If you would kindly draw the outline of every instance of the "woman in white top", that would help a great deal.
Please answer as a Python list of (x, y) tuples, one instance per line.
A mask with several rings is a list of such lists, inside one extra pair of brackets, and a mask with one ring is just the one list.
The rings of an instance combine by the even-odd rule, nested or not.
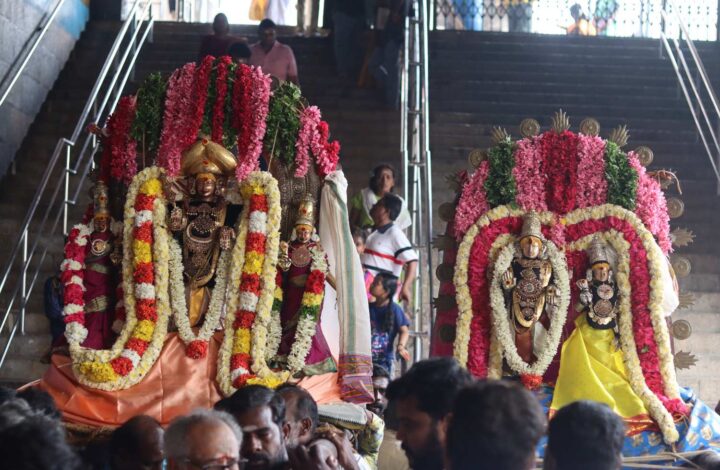
[[(378, 200), (388, 193), (392, 193), (395, 185), (395, 170), (390, 164), (381, 164), (374, 168), (371, 174), (368, 187), (363, 189), (352, 197), (349, 202), (350, 212), (349, 216), (351, 228), (358, 227), (364, 229), (373, 229), (373, 222), (370, 216), (370, 210)], [(408, 211), (406, 202), (402, 198), (398, 196), (402, 202), (402, 208), (400, 214), (394, 222), (397, 227), (404, 230), (411, 225), (411, 219)]]

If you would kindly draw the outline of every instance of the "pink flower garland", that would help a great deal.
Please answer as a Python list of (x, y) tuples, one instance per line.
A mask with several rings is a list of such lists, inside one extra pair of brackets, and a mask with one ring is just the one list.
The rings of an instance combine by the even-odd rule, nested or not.
[(323, 179), (330, 173), (336, 169), (339, 159), (340, 145), (338, 141), (329, 142), (329, 127), (328, 123), (324, 121), (320, 121), (317, 126), (316, 131), (316, 135), (311, 142), (311, 147), (316, 162), (318, 175)]
[(229, 66), (232, 60), (229, 56), (224, 56), (218, 59), (217, 67), (216, 88), (216, 97), (214, 105), (213, 103), (212, 126), (211, 137), (214, 142), (222, 143), (223, 139), (225, 115), (225, 104), (227, 95), (228, 87), (227, 79)]
[[(241, 115), (252, 118), (252, 122), (242, 122), (243, 133), (239, 135), (238, 145), (239, 161), (236, 170), (236, 178), (240, 181), (244, 180), (251, 171), (255, 170), (258, 166), (263, 146), (263, 140), (266, 129), (266, 120), (269, 109), (269, 104), (271, 93), (271, 83), (269, 75), (265, 75), (259, 67), (250, 67), (250, 81), (251, 90), (244, 90), (245, 98), (249, 97), (249, 101), (244, 100), (242, 104), (246, 109)], [(239, 67), (245, 71), (240, 73), (247, 73), (247, 69)]]
[(296, 147), (295, 164), (296, 167), (294, 177), (305, 177), (310, 164), (310, 147), (314, 138), (320, 139), (317, 131), (317, 127), (321, 119), (321, 114), (319, 109), (315, 106), (309, 106), (302, 111), (300, 118), (300, 128), (295, 146)]
[(489, 210), (489, 205), (487, 201), (484, 185), (488, 175), (489, 169), (489, 162), (485, 159), (472, 176), (467, 180), (463, 186), (462, 193), (456, 209), (454, 223), (457, 239), (462, 238), (479, 216)]
[(541, 151), (540, 141), (542, 137), (533, 137), (518, 141), (515, 156), (515, 165), (512, 172), (517, 187), (516, 203), (525, 210), (529, 211), (533, 210), (538, 212), (547, 210), (545, 185), (547, 176), (543, 170), (543, 164), (545, 159)]
[(107, 140), (110, 150), (110, 175), (114, 180), (129, 184), (132, 179), (137, 172), (136, 149), (136, 143), (130, 134), (130, 129), (135, 118), (136, 104), (136, 100), (134, 96), (125, 96), (120, 99), (115, 111), (108, 121), (108, 130), (109, 136)]
[(193, 101), (193, 87), (196, 63), (187, 63), (181, 68), (175, 71), (168, 82), (163, 119), (163, 127), (160, 138), (160, 143), (158, 148), (157, 161), (158, 166), (165, 168), (169, 176), (177, 176), (180, 171), (181, 152), (185, 149), (180, 146), (180, 136), (190, 133), (197, 134), (197, 129), (190, 129), (191, 108)]
[(576, 208), (584, 208), (604, 204), (607, 200), (607, 182), (605, 178), (605, 142), (601, 137), (578, 134), (578, 153), (577, 184), (578, 190), (576, 196)]
[(636, 196), (636, 203), (635, 212), (649, 231), (654, 235), (664, 255), (672, 251), (672, 243), (670, 237), (670, 226), (666, 200), (659, 184), (656, 180), (648, 176), (645, 168), (641, 164), (635, 153), (631, 151), (627, 154), (630, 165), (638, 173), (638, 184)]

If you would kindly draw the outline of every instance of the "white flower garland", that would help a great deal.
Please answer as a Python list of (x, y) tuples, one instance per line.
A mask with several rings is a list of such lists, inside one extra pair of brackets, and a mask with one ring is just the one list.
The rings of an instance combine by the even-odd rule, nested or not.
[(503, 275), (511, 265), (515, 252), (515, 244), (508, 244), (500, 252), (496, 260), (490, 287), (490, 301), (494, 330), (507, 363), (513, 371), (521, 374), (542, 376), (557, 352), (560, 345), (560, 339), (565, 323), (570, 300), (570, 286), (566, 260), (563, 253), (558, 250), (554, 243), (548, 240), (545, 243), (557, 290), (557, 298), (558, 304), (550, 319), (550, 328), (539, 352), (534, 351), (537, 357), (536, 361), (531, 365), (527, 363), (519, 356), (513, 337), (513, 328), (509, 320), (510, 316), (506, 307), (502, 282)]

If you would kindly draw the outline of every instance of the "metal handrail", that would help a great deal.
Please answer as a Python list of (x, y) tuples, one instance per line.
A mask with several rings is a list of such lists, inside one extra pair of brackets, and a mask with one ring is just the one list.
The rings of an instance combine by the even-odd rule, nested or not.
[[(696, 85), (684, 53), (681, 46), (680, 39), (675, 38), (669, 39), (663, 30), (661, 34), (661, 40), (677, 78), (680, 88), (687, 103), (699, 136), (705, 149), (717, 181), (720, 186), (720, 173), (716, 159), (720, 160), (720, 141), (702, 96)], [(672, 15), (679, 25), (684, 41), (687, 46), (694, 65), (699, 73), (700, 79), (708, 95), (709, 99), (716, 114), (716, 119), (720, 117), (720, 106), (716, 95), (712, 87), (703, 63), (683, 21), (674, 4), (671, 0), (669, 3), (672, 7), (672, 13), (667, 12), (667, 8), (662, 8), (661, 13), (664, 23), (668, 23)], [(707, 132), (715, 148), (715, 154), (712, 150), (705, 132)], [(702, 116), (702, 123), (696, 107), (696, 105)], [(675, 50), (669, 45), (671, 40)], [(689, 91), (685, 79), (689, 85)]]
[[(28, 48), (25, 53), (21, 52), (10, 67), (0, 83), (0, 90), (4, 89), (0, 98), (0, 107), (3, 105), (16, 83), (19, 79), (38, 46), (49, 29), (58, 13), (66, 0), (59, 0), (49, 16), (41, 18), (41, 22), (46, 21), (43, 26), (38, 25), (32, 34), (38, 33), (32, 43), (26, 42), (24, 49)], [(13, 69), (19, 60), (20, 64), (13, 74)], [(5, 84), (9, 81), (8, 85)]]
[[(0, 359), (0, 368), (3, 365), (19, 325), (21, 333), (25, 333), (25, 316), (27, 303), (37, 281), (48, 253), (48, 244), (42, 238), (55, 235), (62, 217), (62, 235), (68, 234), (68, 210), (77, 204), (89, 173), (93, 165), (98, 143), (95, 135), (87, 131), (87, 124), (101, 122), (113, 111), (132, 72), (143, 45), (147, 42), (154, 24), (151, 0), (136, 0), (116, 37), (70, 138), (59, 139), (24, 219), (23, 224), (0, 281), (0, 296), (5, 291), (12, 271), (20, 272), (20, 278), (7, 302), (0, 326), (0, 335), (11, 318), (15, 304), (19, 304), (20, 322), (15, 321)], [(50, 193), (49, 202), (38, 224), (34, 222), (41, 200)], [(48, 186), (54, 173), (61, 168), (59, 164), (63, 155), (65, 163), (52, 191)], [(76, 177), (75, 188), (70, 199), (71, 177)], [(32, 244), (29, 243), (31, 225), (36, 236)], [(59, 202), (58, 196), (62, 188), (64, 196)], [(32, 261), (39, 258), (32, 271), (31, 266)], [(73, 149), (80, 150), (73, 159)], [(16, 262), (21, 254), (21, 262)]]

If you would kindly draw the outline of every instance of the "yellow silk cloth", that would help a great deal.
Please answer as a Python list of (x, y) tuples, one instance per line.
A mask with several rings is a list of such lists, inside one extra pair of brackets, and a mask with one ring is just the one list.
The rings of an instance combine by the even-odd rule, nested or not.
[(550, 410), (551, 417), (556, 411), (573, 402), (580, 400), (588, 400), (605, 403), (627, 422), (629, 435), (655, 426), (640, 398), (632, 390), (623, 360), (623, 352), (614, 345), (614, 333), (612, 329), (601, 330), (593, 328), (588, 324), (586, 315), (582, 314), (575, 320), (576, 328), (562, 346), (560, 369)]
[[(97, 427), (117, 427), (138, 413), (152, 416), (165, 426), (174, 418), (187, 413), (196, 408), (211, 408), (222, 396), (216, 384), (218, 350), (222, 340), (222, 332), (217, 332), (210, 341), (207, 356), (202, 359), (193, 359), (186, 356), (184, 344), (176, 333), (169, 333), (160, 356), (143, 380), (138, 384), (125, 390), (113, 391), (104, 391), (90, 388), (78, 383), (72, 370), (70, 357), (54, 355), (50, 367), (42, 379), (29, 385), (38, 387), (50, 393), (63, 415), (63, 420), (69, 423)], [(307, 390), (320, 403), (341, 402), (337, 373), (304, 378), (297, 384)]]

